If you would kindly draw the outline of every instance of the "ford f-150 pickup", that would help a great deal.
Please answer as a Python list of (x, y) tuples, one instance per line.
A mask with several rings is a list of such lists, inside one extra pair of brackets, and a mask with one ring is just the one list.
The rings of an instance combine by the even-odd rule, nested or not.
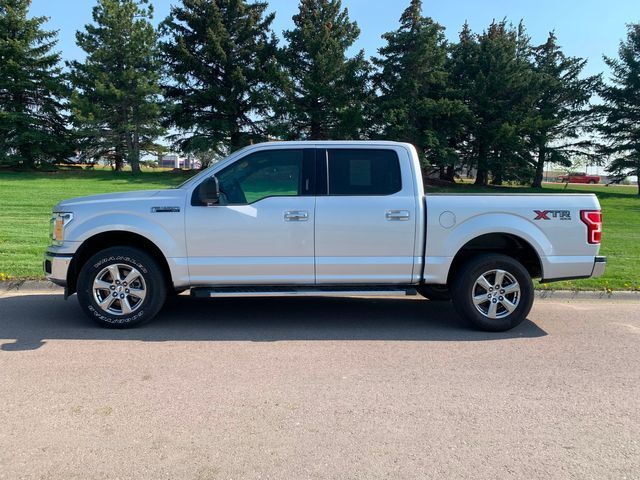
[(451, 300), (460, 315), (484, 330), (503, 331), (522, 323), (530, 311), (534, 297), (532, 278), (543, 282), (602, 276), (607, 258), (598, 256), (602, 229), (599, 201), (593, 194), (535, 194), (483, 195), (425, 194), (418, 156), (412, 145), (393, 142), (313, 141), (305, 142), (272, 142), (248, 146), (172, 189), (99, 195), (62, 201), (54, 207), (51, 222), (51, 243), (45, 254), (44, 267), (47, 278), (65, 288), (65, 297), (77, 292), (80, 305), (89, 317), (106, 327), (130, 327), (151, 319), (160, 312), (167, 295), (189, 289), (194, 296), (285, 296), (290, 295), (339, 296), (422, 295), (432, 300)]

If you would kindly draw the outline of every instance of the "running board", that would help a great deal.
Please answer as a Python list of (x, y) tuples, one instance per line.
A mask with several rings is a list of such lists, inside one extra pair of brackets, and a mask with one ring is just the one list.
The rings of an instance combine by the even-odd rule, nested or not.
[(276, 297), (299, 296), (344, 297), (376, 297), (399, 296), (414, 296), (418, 294), (414, 287), (384, 286), (369, 286), (347, 287), (334, 286), (328, 287), (294, 287), (290, 286), (284, 287), (271, 286), (269, 287), (197, 287), (191, 289), (191, 296), (200, 298), (223, 297)]

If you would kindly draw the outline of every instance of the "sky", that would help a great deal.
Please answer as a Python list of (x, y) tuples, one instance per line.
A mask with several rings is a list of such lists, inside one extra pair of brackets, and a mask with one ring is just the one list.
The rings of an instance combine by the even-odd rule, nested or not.
[[(481, 32), (495, 19), (500, 20), (504, 18), (516, 24), (522, 19), (533, 42), (539, 44), (544, 42), (549, 32), (554, 30), (560, 44), (568, 55), (586, 58), (588, 63), (584, 73), (589, 75), (608, 71), (601, 55), (616, 56), (619, 43), (626, 35), (626, 24), (640, 22), (640, 0), (444, 0), (423, 0), (423, 13), (443, 25), (448, 39), (455, 40), (464, 22), (468, 22), (474, 32)], [(351, 51), (364, 49), (367, 56), (376, 55), (383, 42), (381, 35), (398, 27), (399, 17), (408, 4), (410, 0), (343, 0), (341, 4), (348, 9), (350, 18), (359, 24), (361, 35)], [(32, 0), (31, 15), (50, 17), (47, 28), (60, 31), (58, 48), (65, 60), (80, 59), (84, 53), (75, 45), (75, 31), (92, 21), (91, 12), (95, 0)], [(277, 14), (272, 28), (278, 35), (294, 26), (291, 17), (297, 12), (298, 0), (269, 0), (269, 9)], [(155, 24), (165, 18), (170, 10), (171, 4), (176, 4), (179, 0), (151, 0), (155, 10)]]

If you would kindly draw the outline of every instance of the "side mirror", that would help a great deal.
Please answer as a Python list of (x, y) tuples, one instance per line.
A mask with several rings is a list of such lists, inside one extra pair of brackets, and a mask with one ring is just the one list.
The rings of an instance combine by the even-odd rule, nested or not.
[(211, 176), (204, 181), (200, 184), (198, 193), (199, 199), (203, 205), (211, 205), (219, 203), (219, 184), (218, 180), (215, 176)]

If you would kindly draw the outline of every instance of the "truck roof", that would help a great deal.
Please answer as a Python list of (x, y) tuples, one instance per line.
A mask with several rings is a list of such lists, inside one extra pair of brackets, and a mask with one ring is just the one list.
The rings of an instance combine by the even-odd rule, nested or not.
[(300, 146), (325, 146), (338, 145), (336, 146), (345, 145), (360, 145), (367, 146), (365, 145), (380, 146), (412, 146), (408, 143), (384, 140), (307, 140), (283, 141), (277, 140), (279, 141), (270, 141), (258, 143), (250, 146), (255, 147), (265, 145)]

